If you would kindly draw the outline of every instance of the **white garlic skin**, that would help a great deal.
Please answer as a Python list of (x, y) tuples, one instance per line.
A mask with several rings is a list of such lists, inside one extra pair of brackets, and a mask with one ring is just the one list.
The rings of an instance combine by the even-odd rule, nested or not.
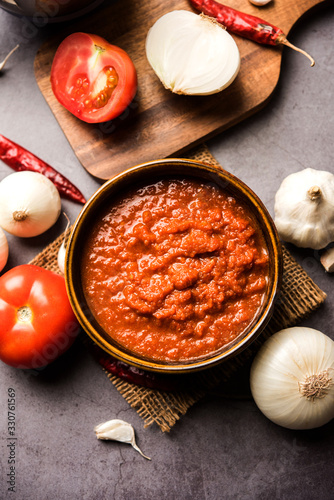
[(66, 248), (64, 244), (62, 244), (58, 251), (57, 260), (58, 267), (61, 273), (64, 274), (65, 268), (65, 262)]
[(58, 267), (61, 273), (64, 274), (65, 270), (66, 250), (66, 238), (68, 230), (70, 225), (70, 221), (65, 212), (64, 215), (66, 217), (67, 221), (67, 225), (63, 235), (63, 241), (58, 251), (57, 260)]
[[(303, 248), (320, 249), (324, 248), (330, 243), (334, 241), (334, 175), (329, 172), (308, 168), (301, 171), (291, 174), (284, 179), (276, 194), (274, 210), (275, 214), (275, 223), (278, 233), (282, 240)], [(320, 195), (312, 200), (308, 192), (314, 187), (320, 188)]]
[(332, 248), (329, 248), (321, 255), (320, 260), (321, 263), (325, 269), (328, 273), (333, 273), (334, 271), (334, 247), (330, 247)]
[(270, 3), (273, 0), (249, 0), (250, 2), (251, 3), (256, 6), (264, 6)]
[(0, 272), (4, 268), (7, 262), (9, 253), (9, 249), (7, 239), (5, 234), (3, 230), (0, 227)]
[(131, 424), (119, 419), (113, 419), (98, 425), (94, 429), (96, 433), (98, 439), (107, 440), (113, 440), (122, 442), (127, 443), (131, 443), (134, 438), (134, 430)]
[(146, 40), (146, 54), (149, 62), (158, 77), (166, 88), (177, 94), (196, 95), (207, 95), (219, 92), (229, 86), (237, 76), (240, 66), (240, 54), (237, 46), (231, 35), (220, 25), (209, 17), (199, 15), (189, 11), (177, 10), (168, 13), (159, 18), (149, 31)]
[(135, 432), (133, 426), (127, 422), (119, 419), (113, 419), (98, 425), (94, 428), (97, 438), (103, 440), (112, 440), (121, 442), (129, 444), (147, 460), (151, 460), (151, 458), (145, 455), (137, 445), (135, 441)]

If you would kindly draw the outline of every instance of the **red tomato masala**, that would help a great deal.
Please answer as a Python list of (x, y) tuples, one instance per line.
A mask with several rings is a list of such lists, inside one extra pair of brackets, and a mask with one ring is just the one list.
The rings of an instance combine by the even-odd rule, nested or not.
[(194, 179), (166, 179), (127, 193), (105, 210), (92, 229), (83, 252), (82, 269), (83, 287), (87, 302), (98, 322), (108, 334), (120, 344), (139, 355), (154, 360), (169, 362), (193, 360), (217, 351), (238, 338), (253, 321), (263, 301), (268, 281), (268, 253), (263, 235), (253, 214), (232, 195), (212, 184), (206, 184)]

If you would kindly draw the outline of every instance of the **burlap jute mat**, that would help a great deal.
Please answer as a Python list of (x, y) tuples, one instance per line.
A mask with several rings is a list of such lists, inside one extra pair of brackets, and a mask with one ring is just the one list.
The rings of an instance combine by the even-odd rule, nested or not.
[[(246, 350), (236, 357), (213, 368), (190, 375), (180, 377), (179, 390), (164, 390), (154, 389), (132, 383), (111, 373), (103, 368), (108, 377), (119, 392), (143, 419), (146, 427), (155, 422), (163, 432), (169, 431), (181, 416), (185, 414), (190, 407), (219, 385), (225, 382), (248, 362), (267, 338), (280, 329), (296, 325), (324, 302), (326, 295), (312, 280), (301, 266), (295, 261), (287, 250), (283, 247), (284, 268), (281, 292), (275, 304), (273, 315), (266, 328), (259, 338), (252, 343)], [(61, 235), (30, 262), (58, 273), (57, 257), (59, 248), (65, 236)], [(210, 153), (206, 146), (202, 145), (187, 157), (218, 166), (220, 166)]]

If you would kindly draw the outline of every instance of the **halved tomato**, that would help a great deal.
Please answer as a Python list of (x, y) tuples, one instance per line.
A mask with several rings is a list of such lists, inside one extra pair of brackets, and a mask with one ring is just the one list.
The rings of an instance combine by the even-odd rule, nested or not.
[(51, 70), (51, 81), (52, 89), (58, 101), (74, 115), (85, 122), (92, 123), (98, 123), (111, 120), (122, 114), (134, 98), (137, 88), (137, 74), (133, 62), (127, 53), (119, 47), (110, 44), (104, 39), (96, 35), (81, 33), (74, 33), (63, 40), (56, 51)]

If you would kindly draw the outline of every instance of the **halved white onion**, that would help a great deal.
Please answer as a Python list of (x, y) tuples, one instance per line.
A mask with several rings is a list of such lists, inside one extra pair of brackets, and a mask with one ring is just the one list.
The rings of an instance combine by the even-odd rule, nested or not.
[(177, 94), (200, 95), (205, 95), (217, 93), (229, 86), (237, 76), (240, 66), (240, 54), (237, 46), (231, 35), (220, 25), (214, 19), (183, 10), (175, 10), (159, 18), (149, 31), (146, 40), (146, 54), (149, 62), (158, 77), (166, 88)]

